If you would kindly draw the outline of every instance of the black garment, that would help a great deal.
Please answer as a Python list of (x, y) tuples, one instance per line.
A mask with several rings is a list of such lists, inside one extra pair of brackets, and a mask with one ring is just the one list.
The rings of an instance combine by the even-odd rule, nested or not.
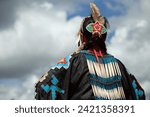
[[(35, 86), (36, 90), (35, 89), (36, 94), (35, 99), (40, 100), (83, 100), (104, 99), (145, 99), (145, 96), (144, 91), (134, 77), (128, 74), (123, 64), (117, 59), (110, 55), (107, 55), (103, 57), (104, 58), (99, 57), (100, 62), (103, 68), (102, 70), (106, 69), (105, 72), (107, 71), (111, 71), (113, 67), (114, 71), (116, 72), (110, 72), (110, 77), (108, 77), (108, 72), (107, 73), (107, 78), (102, 76), (106, 76), (100, 70), (98, 74), (96, 71), (100, 69), (96, 66), (100, 66), (96, 62), (95, 56), (87, 51), (82, 51), (80, 52), (72, 55), (65, 58), (58, 62), (58, 64), (47, 72), (40, 80)], [(107, 92), (107, 96), (105, 93), (103, 92)], [(115, 66), (117, 66), (118, 64), (119, 68)], [(93, 68), (90, 67), (93, 65)], [(120, 75), (119, 71), (121, 71)]]

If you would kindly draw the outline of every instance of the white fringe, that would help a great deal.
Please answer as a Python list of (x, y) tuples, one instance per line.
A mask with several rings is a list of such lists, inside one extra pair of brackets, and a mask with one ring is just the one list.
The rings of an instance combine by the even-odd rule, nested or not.
[(103, 98), (111, 100), (118, 99), (125, 99), (125, 95), (122, 87), (115, 88), (111, 90), (107, 90), (94, 85), (92, 85), (92, 89), (93, 89), (94, 96)]
[[(119, 76), (117, 75), (121, 76), (121, 72), (119, 66), (117, 62), (113, 62), (105, 64), (99, 64), (99, 63), (88, 60), (87, 59), (88, 69), (89, 67), (89, 72), (92, 74), (96, 74), (101, 77), (104, 78), (109, 78), (115, 76)], [(104, 89), (94, 85), (92, 85), (92, 89), (94, 94), (94, 96), (99, 97), (101, 97), (107, 99), (125, 99), (125, 96), (124, 91), (122, 87), (118, 87), (110, 90)]]
[(106, 64), (100, 64), (99, 66), (99, 63), (88, 60), (87, 59), (88, 69), (89, 67), (89, 72), (92, 74), (96, 74), (101, 77), (106, 78), (112, 77), (117, 75), (121, 76), (121, 74), (119, 66), (117, 62), (114, 62)]

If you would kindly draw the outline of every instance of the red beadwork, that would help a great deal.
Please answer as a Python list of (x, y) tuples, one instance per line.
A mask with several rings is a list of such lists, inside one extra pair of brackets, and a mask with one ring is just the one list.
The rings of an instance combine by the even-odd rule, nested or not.
[(94, 34), (96, 32), (100, 32), (101, 33), (103, 27), (101, 26), (99, 22), (94, 23), (92, 25)]
[(57, 64), (66, 64), (67, 63), (65, 58), (64, 58), (60, 60)]

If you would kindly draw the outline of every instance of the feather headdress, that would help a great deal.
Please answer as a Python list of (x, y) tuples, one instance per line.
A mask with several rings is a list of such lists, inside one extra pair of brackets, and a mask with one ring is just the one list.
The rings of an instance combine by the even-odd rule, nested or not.
[(93, 3), (90, 3), (91, 13), (94, 20), (97, 21), (98, 20), (100, 15), (100, 11), (98, 7)]
[[(77, 35), (79, 38), (78, 37), (79, 41), (77, 42), (82, 42), (78, 44), (81, 45), (83, 44), (83, 42), (87, 43), (87, 40), (88, 41), (92, 38), (90, 37), (94, 37), (94, 33), (96, 35), (98, 34), (100, 38), (103, 34), (107, 33), (107, 29), (109, 28), (109, 23), (105, 17), (101, 15), (100, 9), (92, 2), (91, 4), (90, 2), (91, 16), (88, 16), (84, 18), (82, 22), (79, 30)], [(85, 39), (86, 41), (84, 41)]]
[(105, 23), (104, 19), (105, 21), (104, 17), (101, 17), (101, 13), (99, 8), (93, 3), (90, 3), (91, 13), (92, 16), (96, 23), (96, 21), (97, 21), (101, 23), (102, 24), (104, 24)]

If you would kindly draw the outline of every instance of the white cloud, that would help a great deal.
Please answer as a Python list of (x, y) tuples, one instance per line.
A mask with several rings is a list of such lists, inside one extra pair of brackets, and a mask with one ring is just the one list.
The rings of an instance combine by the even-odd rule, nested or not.
[(68, 54), (72, 54), (76, 47), (76, 34), (80, 26), (81, 21), (81, 17), (75, 17), (67, 21), (67, 12), (62, 10), (58, 10), (51, 4), (47, 2), (42, 4), (33, 4), (33, 6), (22, 10), (17, 12), (17, 18), (13, 28), (7, 29), (9, 30), (4, 30), (0, 32), (0, 68), (1, 78), (26, 78), (25, 83), (21, 82), (22, 86), (19, 88), (15, 85), (9, 85), (6, 90), (4, 85), (0, 85), (1, 88), (0, 93), (0, 99), (9, 99), (13, 98), (18, 99), (31, 99), (31, 97), (34, 97), (34, 92), (33, 94), (35, 77), (40, 74), (44, 73), (44, 70), (52, 65), (57, 61)]
[[(25, 11), (18, 11), (18, 18), (15, 23), (13, 28), (0, 32), (0, 62), (1, 64), (0, 69), (5, 72), (2, 73), (7, 77), (7, 73), (4, 73), (7, 71), (14, 74), (14, 72), (12, 68), (18, 68), (18, 75), (21, 69), (22, 72), (31, 68), (36, 69), (38, 67), (45, 66), (45, 64), (50, 64), (46, 66), (50, 66), (52, 60), (55, 60), (55, 62), (62, 57), (72, 52), (75, 48), (76, 36), (76, 32), (77, 32), (80, 25), (81, 19), (80, 17), (76, 17), (71, 19), (68, 21), (66, 12), (57, 10), (55, 8), (52, 4), (48, 3), (44, 3), (43, 5), (38, 5), (34, 4), (32, 8), (24, 10)], [(32, 66), (30, 66), (31, 61), (32, 62)]]
[(51, 3), (53, 3), (56, 7), (57, 9), (64, 10), (68, 13), (70, 14), (71, 13), (75, 13), (73, 12), (80, 11), (82, 8), (83, 10), (83, 7), (79, 5), (88, 4), (88, 6), (91, 1), (92, 0), (46, 0), (49, 1)]
[(115, 33), (110, 44), (109, 45), (109, 52), (111, 53), (123, 61), (123, 62), (129, 71), (135, 75), (146, 91), (146, 93), (149, 100), (150, 97), (150, 90), (147, 84), (149, 84), (150, 82), (150, 77), (149, 73), (150, 65), (149, 61), (150, 59), (150, 52), (149, 54), (150, 48), (149, 44), (150, 42), (149, 40), (150, 34), (148, 31), (150, 30), (150, 26), (149, 22), (150, 16), (148, 12), (150, 9), (149, 5), (146, 4), (150, 4), (150, 1), (148, 0), (143, 0), (145, 1), (140, 1), (135, 3), (133, 7), (133, 4), (129, 4), (129, 1), (125, 1), (123, 2), (125, 6), (129, 6), (126, 8), (128, 8), (125, 15), (118, 17), (113, 17), (111, 20), (112, 30), (116, 32)]
[[(34, 94), (35, 88), (34, 90), (35, 83), (36, 83), (38, 79), (37, 76), (31, 75), (33, 76), (30, 76), (26, 79), (25, 80), (21, 79), (19, 79), (17, 80), (19, 81), (14, 84), (9, 83), (3, 84), (0, 85), (0, 90), (1, 96), (0, 94), (0, 99), (11, 100), (9, 99), (17, 100), (15, 99), (22, 100), (33, 100), (34, 98), (34, 96), (35, 92)], [(10, 82), (8, 79), (5, 81)]]

